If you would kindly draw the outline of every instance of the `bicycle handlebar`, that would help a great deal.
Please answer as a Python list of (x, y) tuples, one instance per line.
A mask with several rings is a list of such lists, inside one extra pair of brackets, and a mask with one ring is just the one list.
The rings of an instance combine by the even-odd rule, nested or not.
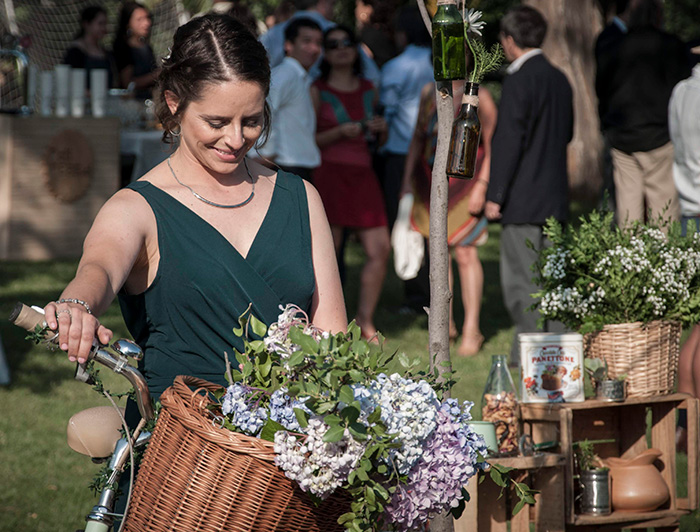
[[(128, 340), (120, 339), (108, 346), (102, 345), (96, 339), (88, 357), (88, 361), (93, 360), (122, 375), (131, 383), (135, 391), (135, 398), (141, 415), (144, 420), (149, 421), (155, 417), (150, 395), (145, 379), (139, 371), (128, 363), (128, 357), (140, 360), (143, 355), (141, 349), (134, 343)], [(30, 332), (35, 330), (38, 325), (46, 326), (43, 313), (18, 301), (10, 315), (9, 321), (18, 326)], [(78, 364), (76, 371), (76, 378), (85, 382), (85, 364)], [(56, 343), (57, 335), (51, 330), (47, 335), (47, 342)], [(115, 354), (111, 353), (105, 349), (109, 347)]]

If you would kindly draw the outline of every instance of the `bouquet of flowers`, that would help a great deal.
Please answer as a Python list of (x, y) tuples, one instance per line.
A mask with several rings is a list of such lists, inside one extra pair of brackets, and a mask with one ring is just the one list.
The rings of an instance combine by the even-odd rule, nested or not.
[[(471, 403), (443, 398), (446, 384), (438, 384), (437, 373), (422, 373), (404, 355), (386, 354), (381, 347), (362, 340), (358, 326), (351, 324), (347, 333), (329, 334), (310, 325), (302, 310), (289, 305), (269, 329), (248, 312), (241, 317), (235, 333), (244, 338), (245, 351), (236, 354), (238, 369), (228, 368), (229, 387), (221, 392), (219, 399), (225, 428), (275, 442), (276, 465), (314, 499), (323, 500), (337, 489), (346, 490), (352, 500), (349, 512), (338, 519), (349, 530), (416, 530), (432, 516), (449, 509), (460, 514), (465, 501), (467, 481), (487, 464), (479, 457), (486, 454), (485, 441), (469, 427)], [(405, 369), (405, 375), (387, 374), (388, 366), (396, 361)], [(248, 339), (252, 332), (258, 339)]]
[(623, 229), (615, 225), (612, 213), (595, 212), (580, 219), (580, 225), (563, 227), (553, 219), (548, 220), (544, 232), (553, 245), (540, 251), (536, 266), (536, 281), (541, 288), (534, 296), (540, 299), (538, 304), (542, 320), (555, 320), (563, 322), (568, 328), (585, 333), (596, 331), (609, 324), (666, 320), (679, 321), (685, 325), (696, 323), (700, 318), (700, 234), (682, 237), (679, 223), (666, 224), (660, 220), (646, 224), (637, 222)]

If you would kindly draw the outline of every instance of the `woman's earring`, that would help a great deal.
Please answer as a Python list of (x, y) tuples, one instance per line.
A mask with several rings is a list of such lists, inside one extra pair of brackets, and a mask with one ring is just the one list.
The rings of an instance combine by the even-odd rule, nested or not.
[(181, 125), (179, 124), (177, 124), (176, 129), (174, 128), (169, 131), (170, 135), (176, 138), (180, 136), (181, 134)]

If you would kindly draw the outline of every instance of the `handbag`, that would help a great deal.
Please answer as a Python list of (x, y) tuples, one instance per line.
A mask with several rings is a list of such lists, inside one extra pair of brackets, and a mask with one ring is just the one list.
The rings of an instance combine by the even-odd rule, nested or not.
[(408, 193), (401, 198), (399, 204), (397, 218), (393, 227), (391, 236), (391, 240), (394, 256), (394, 266), (397, 276), (403, 280), (408, 280), (416, 277), (421, 266), (423, 260), (425, 249), (424, 240), (423, 236), (412, 228), (410, 218), (413, 202), (413, 194)]

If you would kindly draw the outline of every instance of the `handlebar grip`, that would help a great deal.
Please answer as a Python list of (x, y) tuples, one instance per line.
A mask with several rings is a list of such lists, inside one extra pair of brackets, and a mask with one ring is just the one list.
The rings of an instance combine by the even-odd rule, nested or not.
[(20, 327), (21, 327), (28, 331), (32, 331), (40, 324), (45, 324), (44, 315), (36, 310), (20, 302), (18, 302), (13, 309), (9, 317), (9, 321)]

